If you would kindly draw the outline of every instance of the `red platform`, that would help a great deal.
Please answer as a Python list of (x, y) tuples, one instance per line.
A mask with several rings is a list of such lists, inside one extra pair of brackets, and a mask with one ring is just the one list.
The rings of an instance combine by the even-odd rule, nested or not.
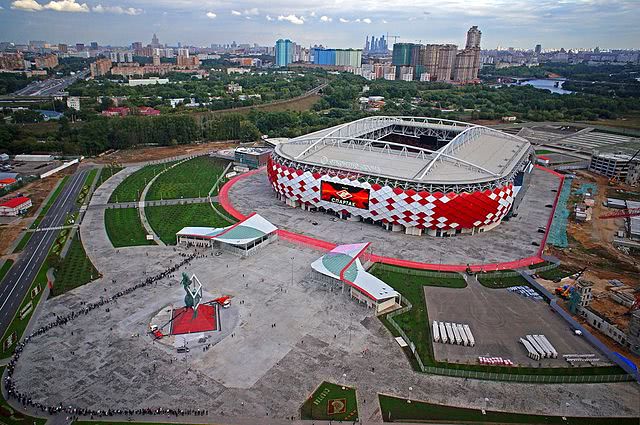
[(174, 335), (212, 331), (217, 330), (216, 311), (215, 306), (207, 305), (199, 305), (197, 315), (194, 319), (194, 312), (192, 308), (185, 307), (178, 309), (174, 309), (172, 313), (172, 319), (171, 334)]

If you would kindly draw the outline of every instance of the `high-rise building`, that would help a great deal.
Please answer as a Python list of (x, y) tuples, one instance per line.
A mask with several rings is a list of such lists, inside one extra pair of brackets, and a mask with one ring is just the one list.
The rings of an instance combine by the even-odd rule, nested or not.
[(158, 38), (156, 34), (154, 32), (150, 46), (156, 48), (162, 47), (161, 46), (161, 45)]
[(418, 50), (420, 46), (412, 43), (396, 43), (393, 45), (392, 60), (392, 64), (396, 66), (407, 66), (411, 65), (412, 61), (413, 53), (416, 46), (418, 46)]
[(465, 48), (467, 49), (480, 48), (481, 35), (481, 31), (479, 30), (477, 26), (473, 26), (468, 30), (467, 35), (466, 44)]
[(68, 51), (68, 45), (66, 44), (61, 43), (59, 44), (58, 45), (58, 51), (61, 53), (67, 53)]
[(475, 49), (465, 49), (456, 55), (454, 68), (452, 77), (454, 81), (459, 82), (466, 82), (474, 80), (477, 76), (477, 73), (475, 71)]
[(190, 69), (196, 68), (200, 65), (200, 61), (198, 56), (189, 56), (188, 49), (179, 49), (178, 55), (176, 59), (176, 65), (180, 67), (184, 67)]
[(76, 43), (75, 48), (77, 52), (80, 52), (85, 50), (85, 44), (83, 43)]
[(357, 68), (361, 66), (362, 62), (362, 50), (358, 49), (328, 49), (315, 47), (311, 49), (311, 55), (313, 58), (313, 63), (319, 65), (341, 66), (345, 66)]
[(152, 64), (155, 66), (159, 66), (161, 64), (160, 57), (159, 55), (153, 55), (152, 60)]
[(102, 76), (107, 75), (111, 69), (112, 63), (110, 59), (104, 58), (99, 58), (94, 62), (90, 64), (90, 72), (92, 77), (94, 78)]
[(25, 63), (23, 55), (20, 51), (17, 53), (0, 53), (0, 69), (5, 70), (21, 70), (25, 69)]
[(537, 55), (541, 54), (542, 50), (542, 48), (541, 44), (537, 44), (535, 47), (535, 54)]
[(437, 68), (438, 60), (438, 53), (441, 45), (433, 44), (429, 44), (420, 47), (420, 63), (424, 68), (426, 73), (430, 74), (430, 76), (435, 76)]
[(134, 50), (139, 50), (143, 48), (143, 46), (142, 42), (135, 42), (131, 43), (131, 49)]
[(439, 46), (438, 53), (436, 69), (436, 73), (435, 73), (437, 81), (451, 81), (452, 74), (457, 52), (457, 46), (452, 44), (445, 44)]
[(96, 41), (92, 42), (91, 41), (90, 46), (91, 50), (97, 50), (99, 47), (98, 42), (94, 42)]
[(58, 64), (58, 59), (57, 55), (53, 54), (47, 54), (49, 55), (38, 56), (35, 58), (35, 62), (36, 68), (41, 69), (50, 69), (55, 68)]
[(281, 67), (285, 67), (293, 62), (293, 43), (288, 39), (284, 40), (280, 39), (276, 41), (275, 48), (275, 52), (276, 66)]

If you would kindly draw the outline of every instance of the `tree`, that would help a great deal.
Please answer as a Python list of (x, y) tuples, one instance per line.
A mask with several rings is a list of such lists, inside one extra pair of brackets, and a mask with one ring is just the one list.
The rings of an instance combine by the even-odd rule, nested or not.
[(41, 113), (33, 110), (18, 110), (13, 113), (13, 121), (16, 123), (34, 123), (43, 121), (43, 117)]
[(240, 121), (239, 136), (239, 140), (242, 142), (250, 142), (254, 141), (259, 138), (261, 134), (257, 127), (251, 122), (246, 120)]

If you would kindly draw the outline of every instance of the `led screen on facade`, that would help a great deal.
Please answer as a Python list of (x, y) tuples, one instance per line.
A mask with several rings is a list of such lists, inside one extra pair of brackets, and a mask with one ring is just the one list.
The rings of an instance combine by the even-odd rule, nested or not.
[(333, 203), (352, 207), (369, 210), (369, 189), (333, 182), (325, 181), (321, 181), (321, 199)]

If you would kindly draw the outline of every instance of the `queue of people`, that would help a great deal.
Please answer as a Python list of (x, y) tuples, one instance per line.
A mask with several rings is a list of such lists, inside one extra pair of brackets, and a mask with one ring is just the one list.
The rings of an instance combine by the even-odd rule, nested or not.
[(15, 399), (27, 408), (34, 408), (52, 415), (63, 413), (74, 416), (81, 416), (100, 417), (120, 415), (162, 415), (175, 416), (194, 415), (199, 416), (208, 414), (208, 410), (200, 409), (181, 409), (161, 408), (96, 410), (62, 405), (47, 405), (34, 401), (29, 394), (18, 390), (13, 379), (14, 371), (21, 354), (26, 346), (35, 338), (45, 334), (53, 329), (64, 325), (94, 310), (114, 302), (118, 299), (139, 289), (152, 285), (158, 281), (170, 276), (182, 267), (188, 264), (194, 259), (203, 256), (196, 253), (191, 254), (181, 253), (183, 260), (155, 276), (147, 278), (142, 282), (116, 293), (112, 297), (102, 298), (94, 303), (86, 303), (79, 309), (63, 316), (58, 316), (56, 320), (34, 331), (17, 344), (13, 355), (7, 366), (7, 372), (4, 385), (8, 398)]

